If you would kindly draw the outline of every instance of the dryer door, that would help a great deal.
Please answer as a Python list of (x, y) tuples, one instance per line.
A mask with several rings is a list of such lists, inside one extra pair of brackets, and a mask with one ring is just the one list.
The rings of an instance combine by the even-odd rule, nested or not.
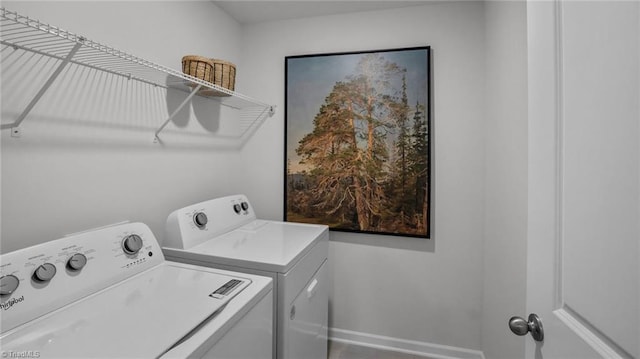
[(287, 358), (296, 358), (323, 359), (327, 358), (327, 338), (328, 316), (328, 291), (327, 262), (325, 261), (308, 283), (295, 299), (288, 307), (289, 330), (290, 340), (287, 341), (287, 349), (286, 347)]

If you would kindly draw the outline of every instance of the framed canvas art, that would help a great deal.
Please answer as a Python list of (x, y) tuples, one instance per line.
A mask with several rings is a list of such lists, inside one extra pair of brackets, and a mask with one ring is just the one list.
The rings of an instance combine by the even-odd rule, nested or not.
[(422, 47), (341, 53), (290, 56), (285, 58), (285, 221), (327, 224), (331, 230), (430, 238), (431, 143), (430, 74), (431, 68), (430, 47)]

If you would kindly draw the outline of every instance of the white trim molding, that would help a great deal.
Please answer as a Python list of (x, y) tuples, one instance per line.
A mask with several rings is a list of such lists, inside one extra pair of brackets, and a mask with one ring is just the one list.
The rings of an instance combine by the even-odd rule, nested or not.
[(335, 328), (329, 328), (329, 340), (336, 342), (356, 345), (390, 351), (423, 356), (435, 359), (485, 359), (483, 352), (478, 350), (473, 350), (465, 348), (454, 347), (431, 343), (403, 339), (353, 331)]
[(577, 318), (570, 309), (565, 307), (554, 311), (553, 313), (568, 327), (604, 358), (613, 359), (623, 359), (627, 357), (619, 354), (614, 348), (616, 348), (623, 353), (624, 351), (612, 342), (604, 339), (604, 336), (598, 335), (596, 329), (582, 323), (584, 322)]

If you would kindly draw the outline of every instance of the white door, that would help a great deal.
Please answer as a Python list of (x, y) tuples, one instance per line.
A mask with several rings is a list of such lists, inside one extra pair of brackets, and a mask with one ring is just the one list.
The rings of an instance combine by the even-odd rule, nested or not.
[(640, 220), (639, 91), (640, 5), (639, 1), (530, 1), (527, 5), (529, 89), (529, 195), (527, 286), (527, 314), (536, 313), (542, 319), (545, 341), (537, 342), (527, 335), (526, 358), (640, 358), (640, 313), (639, 224)]

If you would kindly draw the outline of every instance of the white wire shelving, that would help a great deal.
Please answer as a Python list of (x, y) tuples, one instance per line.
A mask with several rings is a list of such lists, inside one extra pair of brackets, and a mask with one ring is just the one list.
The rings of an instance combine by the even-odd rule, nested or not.
[(180, 90), (190, 94), (159, 127), (155, 133), (154, 142), (159, 141), (159, 134), (180, 110), (196, 95), (210, 98), (223, 105), (240, 111), (241, 122), (248, 123), (238, 138), (245, 138), (249, 130), (256, 129), (254, 125), (273, 115), (276, 107), (241, 94), (199, 79), (181, 72), (143, 59), (56, 27), (0, 7), (0, 44), (56, 59), (60, 61), (56, 68), (42, 87), (23, 111), (12, 123), (2, 124), (1, 129), (11, 129), (12, 136), (20, 137), (20, 125), (67, 65), (73, 64), (82, 66), (160, 87)]

